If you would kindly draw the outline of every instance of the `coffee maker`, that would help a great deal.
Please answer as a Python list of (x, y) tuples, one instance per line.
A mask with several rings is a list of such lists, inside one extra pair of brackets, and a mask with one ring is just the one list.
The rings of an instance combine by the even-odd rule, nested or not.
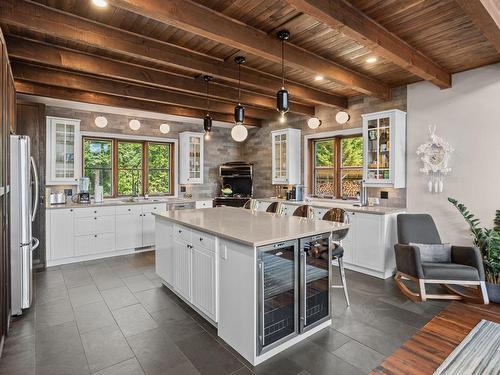
[(91, 202), (90, 197), (90, 193), (89, 189), (90, 185), (90, 179), (87, 177), (81, 177), (79, 180), (78, 188), (77, 201), (78, 203), (83, 204), (88, 204)]

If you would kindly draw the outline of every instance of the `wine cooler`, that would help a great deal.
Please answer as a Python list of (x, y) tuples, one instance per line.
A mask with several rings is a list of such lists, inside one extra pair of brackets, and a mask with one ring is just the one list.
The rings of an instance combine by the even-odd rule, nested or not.
[(329, 290), (330, 282), (330, 233), (321, 235), (260, 247), (257, 260), (258, 292), (258, 323), (257, 342), (259, 354), (279, 345), (294, 336), (324, 322), (330, 318)]

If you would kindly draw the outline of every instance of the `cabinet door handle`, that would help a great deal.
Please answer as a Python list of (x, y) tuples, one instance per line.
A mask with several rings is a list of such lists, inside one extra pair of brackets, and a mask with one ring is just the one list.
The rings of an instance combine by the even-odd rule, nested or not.
[(94, 213), (97, 213), (97, 211), (94, 211)]
[(128, 210), (129, 211), (131, 211), (130, 207)]
[(95, 220), (97, 220), (97, 217), (94, 217)]
[(154, 210), (158, 209), (156, 208), (158, 207), (153, 207)]
[(202, 241), (203, 241), (203, 238), (201, 236), (199, 240)]
[(97, 234), (93, 236), (95, 237), (96, 238), (97, 238)]
[(182, 234), (182, 230), (178, 230), (179, 235), (181, 232)]
[(70, 209), (70, 212), (73, 212), (73, 209)]

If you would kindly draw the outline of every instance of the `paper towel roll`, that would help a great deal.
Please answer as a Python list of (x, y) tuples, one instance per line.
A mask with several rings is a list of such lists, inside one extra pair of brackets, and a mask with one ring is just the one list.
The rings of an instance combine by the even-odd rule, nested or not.
[(95, 195), (94, 199), (96, 203), (102, 203), (103, 201), (103, 186), (95, 186), (95, 190), (94, 197)]

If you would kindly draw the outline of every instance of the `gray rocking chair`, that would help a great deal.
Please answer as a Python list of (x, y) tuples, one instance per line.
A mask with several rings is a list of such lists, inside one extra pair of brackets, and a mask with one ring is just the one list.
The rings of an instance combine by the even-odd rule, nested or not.
[[(422, 262), (419, 248), (415, 246), (410, 246), (409, 243), (431, 244), (441, 244), (441, 239), (431, 215), (421, 214), (400, 214), (397, 218), (398, 243), (395, 247), (397, 273), (395, 279), (397, 285), (403, 294), (413, 301), (425, 301), (429, 299), (446, 299), (457, 300), (464, 299), (474, 302), (488, 304), (489, 302), (485, 284), (485, 275), (481, 255), (478, 249), (473, 247), (451, 246), (451, 263), (440, 263)], [(427, 294), (425, 284), (440, 284), (453, 294)], [(414, 281), (417, 285), (417, 293), (413, 292), (403, 283), (402, 279)], [(456, 289), (451, 285), (459, 285), (470, 291), (465, 293)]]

